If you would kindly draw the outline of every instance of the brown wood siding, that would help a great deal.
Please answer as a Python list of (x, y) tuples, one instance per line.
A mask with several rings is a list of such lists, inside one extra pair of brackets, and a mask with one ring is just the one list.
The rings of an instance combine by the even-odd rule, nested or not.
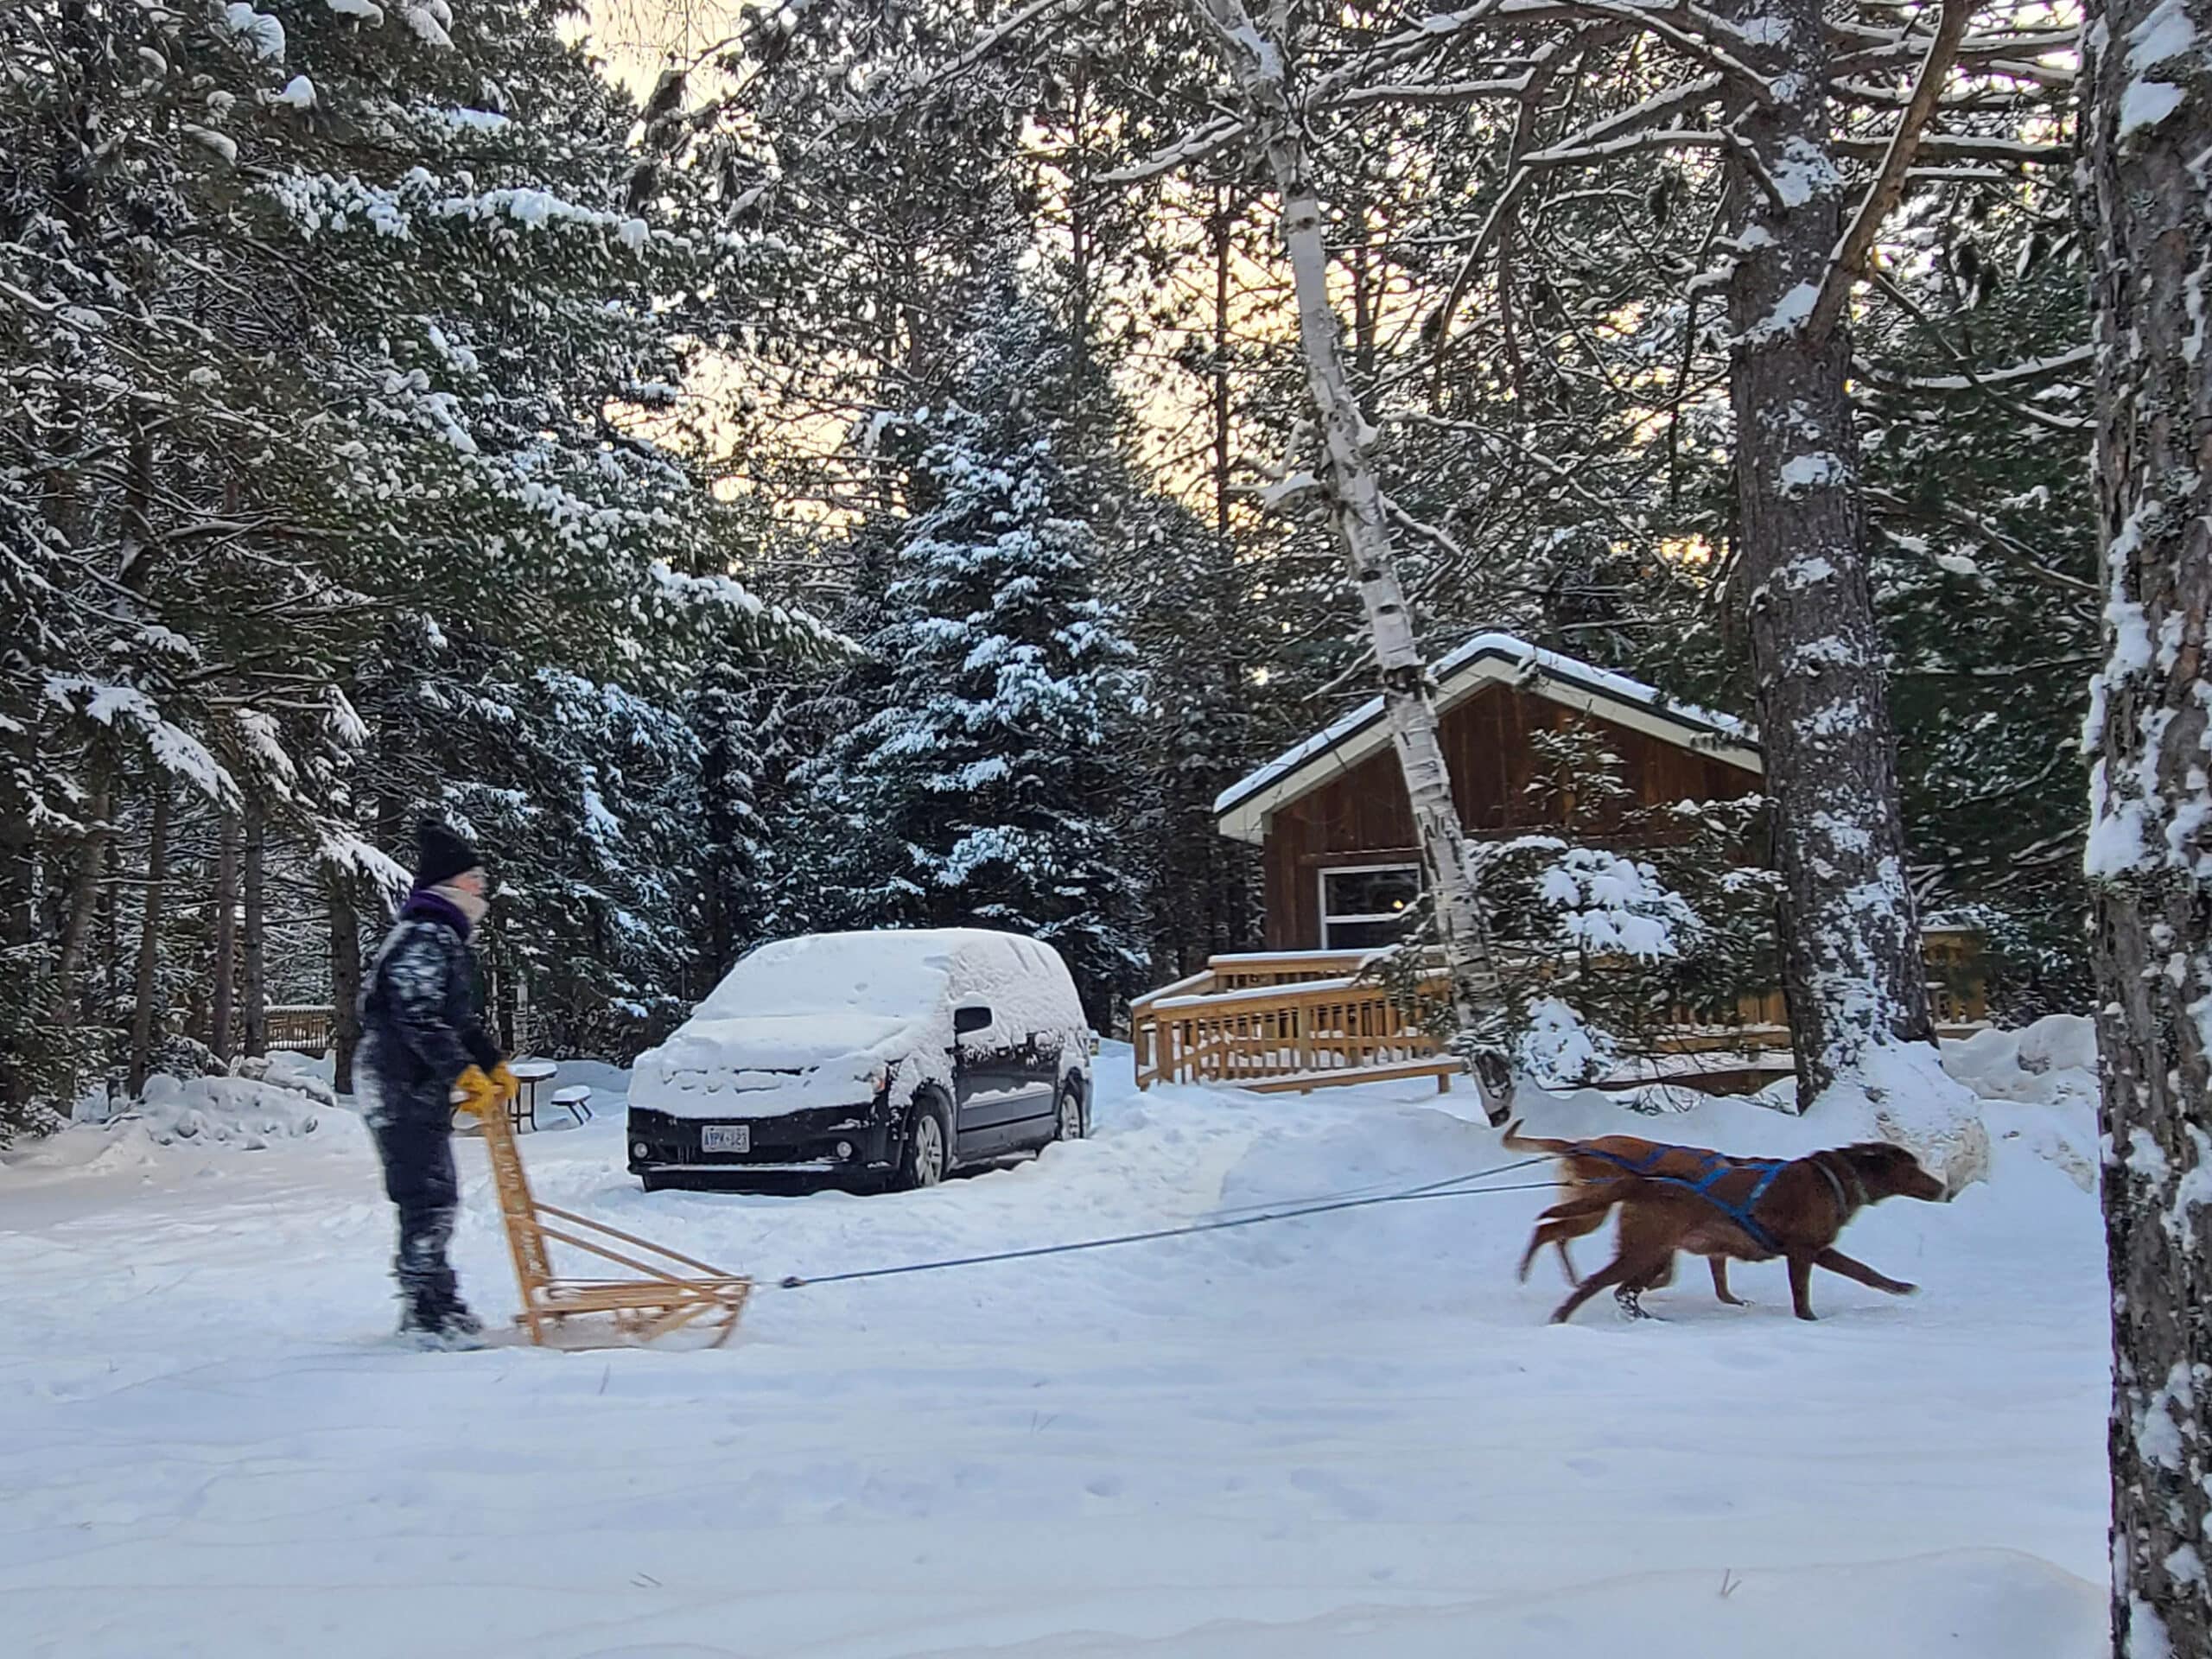
[[(1759, 790), (1758, 777), (1710, 756), (1512, 688), (1493, 683), (1444, 713), (1441, 735), (1463, 823), (1472, 835), (1496, 835), (1559, 825), (1560, 807), (1528, 793), (1538, 764), (1530, 733), (1562, 730), (1576, 721), (1597, 732), (1623, 762), (1627, 798), (1604, 813), (1585, 816), (1579, 834), (1601, 841), (1630, 810), (1683, 799), (1731, 799)], [(1328, 867), (1417, 860), (1409, 804), (1394, 752), (1385, 750), (1347, 768), (1334, 779), (1268, 815), (1265, 837), (1266, 946), (1273, 950), (1321, 948), (1318, 871)]]

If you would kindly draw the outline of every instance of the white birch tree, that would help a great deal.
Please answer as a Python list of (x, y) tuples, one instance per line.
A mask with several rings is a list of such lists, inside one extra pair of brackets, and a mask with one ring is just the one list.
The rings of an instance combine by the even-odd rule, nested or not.
[(1376, 433), (1363, 412), (1344, 359), (1340, 322), (1330, 296), (1325, 213), (1287, 76), (1288, 37), (1280, 11), (1264, 33), (1239, 0), (1189, 0), (1194, 10), (1214, 33), (1241, 102), (1245, 130), (1263, 156), (1279, 198), (1280, 232), (1293, 275), (1306, 377), (1319, 428), (1323, 474), (1316, 481), (1363, 607), (1394, 747), (1405, 782), (1450, 985), (1454, 1017), (1491, 1121), (1503, 1122), (1512, 1092), (1503, 1055), (1475, 1040), (1498, 988), (1443, 747), (1432, 684), (1398, 570), (1387, 508), (1373, 454)]

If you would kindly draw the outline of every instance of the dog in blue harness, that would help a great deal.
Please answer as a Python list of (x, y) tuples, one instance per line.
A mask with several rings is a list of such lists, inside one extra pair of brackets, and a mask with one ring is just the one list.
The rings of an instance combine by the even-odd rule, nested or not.
[(1794, 1311), (1800, 1319), (1815, 1319), (1809, 1298), (1810, 1272), (1816, 1266), (1891, 1294), (1911, 1294), (1916, 1287), (1889, 1278), (1834, 1248), (1840, 1231), (1860, 1210), (1894, 1196), (1935, 1202), (1949, 1197), (1945, 1185), (1904, 1148), (1884, 1142), (1858, 1143), (1789, 1160), (1741, 1160), (1690, 1177), (1627, 1171), (1588, 1185), (1543, 1213), (1530, 1252), (1541, 1248), (1548, 1224), (1568, 1223), (1572, 1237), (1592, 1230), (1617, 1208), (1621, 1213), (1615, 1260), (1577, 1287), (1551, 1317), (1562, 1323), (1597, 1291), (1612, 1287), (1628, 1312), (1640, 1314), (1639, 1295), (1670, 1282), (1678, 1252), (1705, 1256), (1715, 1268), (1716, 1288), (1726, 1287), (1722, 1271), (1728, 1261), (1787, 1260)]
[[(1548, 1154), (1556, 1160), (1560, 1187), (1579, 1193), (1630, 1175), (1707, 1184), (1724, 1170), (1766, 1161), (1738, 1159), (1707, 1148), (1658, 1142), (1631, 1135), (1612, 1135), (1579, 1141), (1525, 1136), (1517, 1120), (1506, 1129), (1502, 1143), (1508, 1150)], [(1562, 1216), (1549, 1211), (1535, 1230), (1519, 1264), (1518, 1275), (1524, 1282), (1536, 1255), (1548, 1244), (1556, 1249), (1571, 1287), (1582, 1282), (1569, 1255), (1569, 1242), (1597, 1231), (1605, 1224), (1609, 1209), (1592, 1209)], [(1729, 1290), (1726, 1259), (1715, 1257), (1709, 1262), (1716, 1295), (1725, 1305), (1745, 1305)], [(1624, 1306), (1633, 1300), (1624, 1294)]]

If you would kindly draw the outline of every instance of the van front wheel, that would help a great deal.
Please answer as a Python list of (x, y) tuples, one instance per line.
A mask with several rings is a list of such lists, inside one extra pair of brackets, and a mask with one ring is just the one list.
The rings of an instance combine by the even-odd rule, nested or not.
[(933, 1186), (942, 1182), (949, 1165), (950, 1137), (943, 1109), (936, 1102), (925, 1097), (918, 1099), (900, 1157), (895, 1185), (900, 1191), (914, 1191)]

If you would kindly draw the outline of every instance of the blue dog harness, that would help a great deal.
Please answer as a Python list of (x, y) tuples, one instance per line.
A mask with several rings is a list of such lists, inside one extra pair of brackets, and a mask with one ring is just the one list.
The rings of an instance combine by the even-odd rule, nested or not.
[[(1626, 1174), (1680, 1186), (1700, 1197), (1729, 1218), (1761, 1249), (1773, 1255), (1784, 1254), (1780, 1244), (1751, 1213), (1789, 1160), (1731, 1160), (1721, 1154), (1679, 1147), (1658, 1146), (1641, 1160), (1632, 1160), (1585, 1144), (1577, 1144), (1573, 1155), (1595, 1158), (1614, 1165)], [(1737, 1205), (1712, 1190), (1723, 1175), (1738, 1170), (1757, 1172), (1758, 1178), (1745, 1200)], [(1698, 1175), (1689, 1178), (1654, 1173), (1658, 1162), (1669, 1153), (1692, 1154), (1699, 1158)]]

